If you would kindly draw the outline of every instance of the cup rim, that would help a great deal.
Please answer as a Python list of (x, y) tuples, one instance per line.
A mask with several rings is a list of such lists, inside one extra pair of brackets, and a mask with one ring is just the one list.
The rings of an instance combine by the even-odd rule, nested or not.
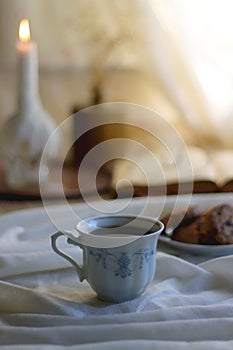
[[(149, 238), (160, 234), (164, 230), (164, 225), (159, 219), (147, 216), (133, 215), (132, 214), (126, 215), (127, 214), (107, 215), (103, 215), (88, 217), (80, 221), (75, 227), (78, 234), (74, 240), (81, 245), (94, 247), (99, 248), (112, 248), (128, 244), (138, 239), (142, 239), (144, 240)], [(148, 223), (148, 228), (145, 233), (151, 228), (152, 232), (148, 234), (144, 234), (136, 235), (131, 234), (126, 236), (115, 236), (107, 235), (109, 236), (101, 235), (95, 235), (88, 231), (88, 227), (90, 231), (89, 223), (92, 221), (104, 219), (117, 219), (126, 220), (126, 219), (130, 220), (127, 224), (132, 224), (135, 220), (139, 220), (140, 222), (144, 222)], [(157, 229), (153, 232), (153, 226), (157, 225)], [(96, 227), (104, 227), (102, 226), (92, 226), (93, 228)], [(119, 227), (124, 225), (119, 225), (113, 228)]]

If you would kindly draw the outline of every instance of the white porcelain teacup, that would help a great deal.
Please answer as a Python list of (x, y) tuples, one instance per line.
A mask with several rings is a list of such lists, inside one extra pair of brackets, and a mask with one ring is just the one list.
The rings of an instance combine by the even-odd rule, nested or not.
[[(78, 274), (80, 281), (87, 280), (92, 288), (100, 299), (113, 302), (120, 302), (132, 299), (141, 295), (152, 280), (154, 276), (156, 268), (156, 250), (158, 238), (164, 227), (162, 223), (158, 220), (146, 217), (142, 217), (118, 215), (112, 216), (102, 216), (84, 219), (77, 224), (76, 231), (68, 232), (58, 232), (52, 235), (51, 240), (52, 247), (55, 252), (70, 262), (74, 267)], [(57, 238), (63, 235), (67, 237), (67, 243), (77, 245), (83, 250), (83, 266), (79, 266), (76, 261), (58, 248), (56, 242)]]

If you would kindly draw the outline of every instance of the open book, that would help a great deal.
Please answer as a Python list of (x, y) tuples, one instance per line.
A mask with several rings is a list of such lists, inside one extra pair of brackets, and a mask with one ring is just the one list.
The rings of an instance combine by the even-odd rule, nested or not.
[[(181, 154), (174, 160), (169, 162), (168, 159), (164, 160), (155, 154), (155, 158), (158, 162), (152, 160), (150, 152), (144, 152), (138, 153), (135, 162), (135, 155), (132, 161), (129, 153), (125, 159), (120, 159), (116, 160), (113, 166), (113, 173), (112, 184), (113, 188), (119, 190), (125, 195), (132, 192), (132, 185), (134, 190), (134, 195), (159, 194), (166, 189), (168, 194), (175, 194), (178, 190), (178, 183), (183, 186), (182, 192), (189, 192), (191, 188), (195, 192), (215, 192), (222, 191), (226, 192), (233, 191), (233, 150), (223, 150), (207, 152), (200, 148), (196, 147), (189, 147), (188, 152), (190, 161), (187, 165), (187, 158), (183, 159)], [(190, 172), (190, 163), (192, 170)]]

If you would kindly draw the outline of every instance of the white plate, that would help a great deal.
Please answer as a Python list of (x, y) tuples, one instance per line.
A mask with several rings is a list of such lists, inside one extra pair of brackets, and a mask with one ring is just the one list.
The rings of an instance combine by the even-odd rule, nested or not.
[[(167, 236), (161, 235), (159, 239), (163, 244), (169, 248), (173, 249), (177, 251), (184, 252), (190, 254), (200, 255), (204, 256), (215, 257), (233, 254), (233, 244), (229, 245), (201, 245), (178, 242), (173, 240)], [(198, 205), (201, 211), (214, 207), (216, 205), (225, 203), (233, 205), (233, 193), (228, 193), (226, 194), (213, 194), (193, 195), (190, 205)], [(170, 212), (167, 209), (171, 204), (170, 200), (166, 207), (166, 213)], [(180, 209), (182, 209), (182, 200), (180, 206)]]
[(168, 237), (164, 236), (160, 236), (159, 240), (164, 244), (168, 246), (168, 247), (177, 251), (184, 252), (190, 254), (212, 257), (217, 257), (227, 255), (232, 255), (233, 253), (233, 244), (229, 245), (203, 245), (191, 244), (180, 242), (175, 241)]
[[(58, 229), (49, 219), (44, 209), (37, 209), (25, 210), (14, 212), (0, 216), (0, 223), (1, 233), (15, 226), (21, 226), (26, 230), (22, 236), (23, 240), (31, 243), (36, 240), (45, 238), (48, 243), (50, 235)], [(160, 248), (165, 251), (171, 252), (170, 250), (189, 254), (210, 256), (212, 257), (233, 254), (233, 245), (226, 245), (212, 246), (188, 244), (174, 241), (165, 236), (160, 236), (160, 242), (164, 246)], [(57, 224), (63, 229), (72, 229), (76, 225), (78, 220), (74, 217), (74, 213), (78, 213), (82, 218), (100, 214), (94, 210), (92, 206), (81, 203), (70, 206), (72, 207), (62, 205), (50, 207)], [(233, 193), (227, 194), (209, 194), (193, 195), (190, 205), (198, 204), (201, 210), (206, 209), (218, 204), (225, 203), (233, 204)], [(178, 196), (168, 196), (165, 202), (163, 197), (151, 197), (144, 210), (143, 214), (151, 217), (156, 216), (158, 209), (164, 204), (163, 208), (163, 215), (171, 211)], [(130, 201), (127, 199), (121, 199), (116, 201), (112, 201), (111, 208), (116, 210), (120, 210), (120, 214), (138, 214), (146, 201), (145, 197), (141, 197), (132, 199), (129, 205), (125, 205)], [(187, 195), (180, 196), (178, 202), (178, 208), (182, 209), (184, 203), (187, 203)], [(104, 204), (99, 203), (98, 209), (104, 208)], [(100, 202), (92, 202), (96, 204)]]

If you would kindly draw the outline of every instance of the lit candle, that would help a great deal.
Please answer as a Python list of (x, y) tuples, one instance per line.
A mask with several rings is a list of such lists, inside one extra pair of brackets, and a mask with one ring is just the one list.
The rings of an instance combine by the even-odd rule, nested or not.
[(27, 19), (23, 19), (20, 23), (19, 30), (19, 40), (16, 44), (16, 48), (18, 57), (18, 110), (20, 114), (30, 113), (32, 108), (35, 108), (35, 104), (41, 103), (38, 92), (38, 66), (37, 51), (37, 47), (36, 43), (30, 40), (30, 30), (29, 23)]
[[(39, 171), (40, 173), (40, 181), (46, 182), (48, 179), (48, 170), (45, 164), (40, 168), (40, 161), (45, 146), (49, 138), (56, 126), (52, 119), (43, 107), (40, 99), (38, 85), (38, 71), (37, 48), (36, 43), (30, 40), (30, 30), (28, 20), (21, 20), (19, 28), (19, 40), (17, 41), (16, 48), (18, 59), (18, 104), (16, 112), (12, 117), (7, 120), (1, 132), (0, 139), (0, 146), (4, 161), (6, 177), (6, 183), (11, 187), (21, 187), (29, 185), (39, 185)], [(56, 155), (59, 142), (59, 136), (57, 132), (57, 137), (50, 146), (49, 155), (52, 157)]]

